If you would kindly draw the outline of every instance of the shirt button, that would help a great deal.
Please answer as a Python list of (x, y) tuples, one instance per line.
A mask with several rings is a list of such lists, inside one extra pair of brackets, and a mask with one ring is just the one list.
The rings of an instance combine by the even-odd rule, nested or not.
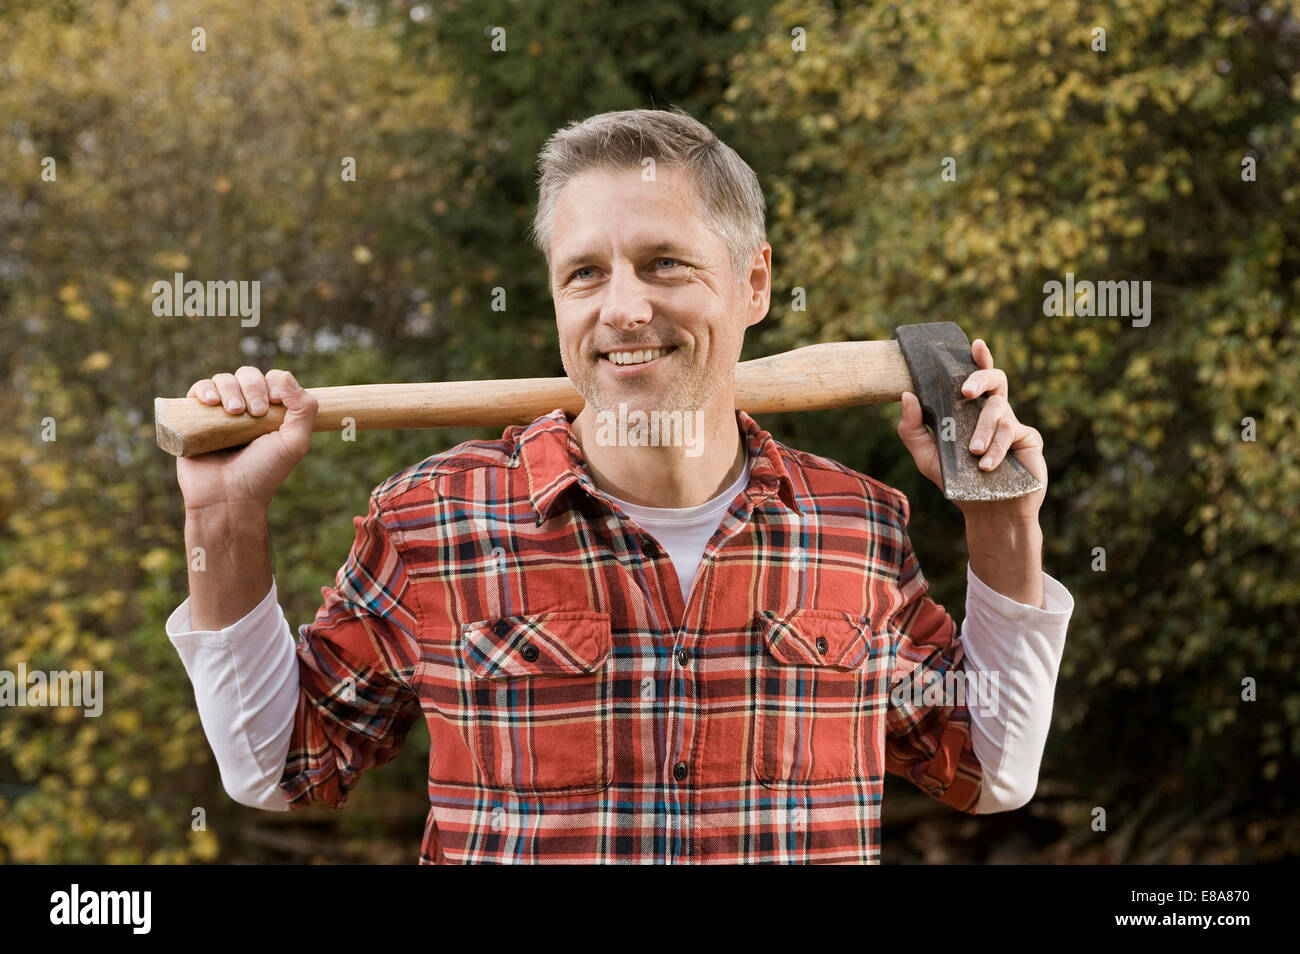
[(493, 627), (493, 632), (498, 636), (504, 636), (510, 631), (510, 624), (504, 620), (498, 620)]
[(676, 781), (682, 781), (686, 779), (688, 772), (688, 765), (684, 762), (677, 762), (673, 769), (673, 774)]
[(643, 541), (641, 549), (644, 556), (651, 559), (655, 558), (659, 554), (655, 543), (649, 540)]
[(534, 662), (538, 657), (539, 651), (535, 645), (528, 643), (521, 648), (520, 652), (523, 658), (529, 662)]
[(676, 659), (677, 657), (678, 664), (684, 667), (686, 666), (690, 657), (689, 651), (683, 648), (678, 651)]
[(828, 648), (828, 641), (823, 637), (819, 637), (816, 641), (816, 647), (819, 653), (826, 653)]

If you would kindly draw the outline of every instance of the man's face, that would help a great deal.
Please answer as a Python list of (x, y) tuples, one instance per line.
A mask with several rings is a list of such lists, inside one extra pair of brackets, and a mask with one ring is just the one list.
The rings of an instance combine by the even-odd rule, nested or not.
[(557, 196), (551, 254), (551, 282), (563, 363), (568, 376), (593, 410), (616, 411), (621, 401), (631, 410), (697, 410), (732, 380), (746, 329), (767, 314), (771, 248), (764, 243), (757, 283), (748, 271), (743, 282), (736, 281), (725, 242), (703, 222), (691, 177), (679, 167), (659, 165), (654, 181), (643, 181), (640, 169), (590, 170), (572, 178)]

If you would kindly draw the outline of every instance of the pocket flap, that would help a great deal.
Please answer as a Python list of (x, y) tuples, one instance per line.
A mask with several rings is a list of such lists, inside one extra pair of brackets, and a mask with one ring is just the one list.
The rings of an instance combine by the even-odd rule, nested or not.
[(591, 611), (557, 611), (531, 615), (506, 616), (462, 624), (462, 652), (467, 668), (478, 679), (501, 679), (542, 675), (582, 675), (591, 673), (604, 664), (611, 650), (610, 614)]
[(849, 670), (858, 668), (871, 650), (872, 636), (869, 618), (835, 610), (801, 609), (785, 614), (764, 610), (758, 614), (768, 651), (778, 662), (788, 665), (826, 667)]

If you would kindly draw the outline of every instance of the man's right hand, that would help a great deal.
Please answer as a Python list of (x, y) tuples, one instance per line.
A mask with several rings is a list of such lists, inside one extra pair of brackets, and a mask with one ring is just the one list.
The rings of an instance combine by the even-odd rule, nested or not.
[(265, 373), (247, 365), (232, 373), (220, 373), (195, 382), (186, 395), (210, 406), (222, 405), (228, 414), (247, 412), (256, 418), (266, 414), (271, 404), (283, 404), (286, 413), (278, 430), (259, 436), (242, 447), (208, 453), (191, 458), (177, 457), (177, 477), (188, 514), (217, 512), (265, 514), (278, 487), (307, 452), (319, 403), (286, 371), (274, 369)]

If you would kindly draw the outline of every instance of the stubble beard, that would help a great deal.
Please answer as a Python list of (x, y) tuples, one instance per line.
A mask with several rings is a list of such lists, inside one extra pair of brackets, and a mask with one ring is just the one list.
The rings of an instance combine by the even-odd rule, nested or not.
[(576, 388), (593, 411), (617, 414), (619, 403), (625, 404), (629, 412), (634, 410), (670, 412), (677, 411), (687, 412), (702, 409), (726, 383), (728, 376), (724, 371), (707, 366), (701, 367), (684, 360), (682, 345), (667, 360), (678, 362), (680, 366), (671, 370), (672, 374), (660, 393), (634, 383), (623, 387), (603, 381), (599, 357), (595, 366), (584, 363), (577, 378), (565, 360), (566, 371)]

